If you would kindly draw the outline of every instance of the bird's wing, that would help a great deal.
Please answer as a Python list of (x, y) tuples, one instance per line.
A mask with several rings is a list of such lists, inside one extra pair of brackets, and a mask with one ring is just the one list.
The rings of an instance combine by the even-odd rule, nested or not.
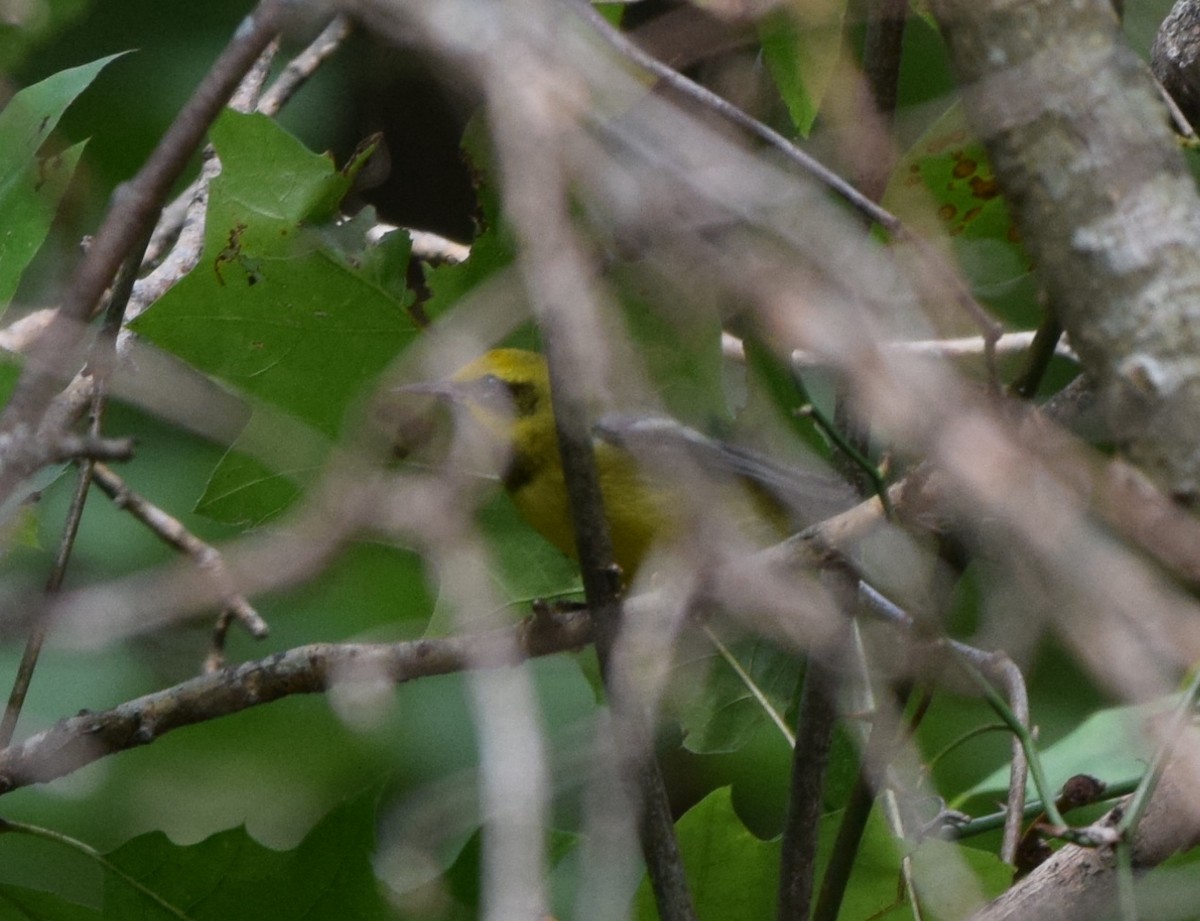
[(659, 458), (668, 464), (673, 452), (685, 458), (706, 475), (723, 479), (736, 478), (749, 484), (787, 511), (788, 517), (800, 525), (807, 525), (843, 511), (856, 502), (854, 491), (844, 481), (829, 475), (780, 464), (760, 453), (738, 445), (713, 439), (668, 417), (657, 415), (610, 413), (601, 417), (594, 426), (595, 437), (652, 462)]

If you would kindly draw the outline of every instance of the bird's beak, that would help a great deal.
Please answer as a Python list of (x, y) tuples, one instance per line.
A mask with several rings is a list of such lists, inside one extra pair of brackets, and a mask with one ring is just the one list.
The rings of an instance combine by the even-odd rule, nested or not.
[(444, 417), (445, 409), (461, 405), (463, 398), (462, 389), (452, 381), (415, 382), (391, 388), (382, 402), (381, 423), (392, 439), (394, 456), (403, 458), (430, 442), (439, 427), (438, 419)]
[(392, 388), (391, 393), (399, 395), (420, 395), (431, 396), (450, 401), (459, 401), (462, 397), (462, 388), (451, 381), (437, 381), (433, 382), (417, 382)]

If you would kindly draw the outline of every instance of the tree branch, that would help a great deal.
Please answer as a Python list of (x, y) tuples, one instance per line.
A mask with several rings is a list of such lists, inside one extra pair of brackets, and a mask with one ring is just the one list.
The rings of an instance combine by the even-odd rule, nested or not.
[(461, 671), (479, 665), (506, 667), (515, 663), (508, 651), (515, 648), (527, 659), (580, 648), (592, 640), (592, 623), (585, 611), (538, 615), (510, 628), (481, 634), (389, 644), (317, 644), (300, 647), (194, 679), (100, 712), (85, 711), (0, 752), (0, 794), (60, 777), (113, 753), (150, 743), (176, 729), (212, 720), (296, 694), (323, 693), (338, 683), (356, 681), (402, 683), (418, 678)]
[(953, 63), (964, 85), (964, 102), (975, 129), (983, 139), (1022, 236), (1058, 316), (1087, 367), (1098, 379), (1111, 428), (1130, 457), (1175, 497), (1200, 499), (1200, 455), (1195, 450), (1195, 434), (1200, 428), (1200, 330), (1190, 319), (1200, 296), (1200, 202), (1191, 175), (1169, 131), (1156, 88), (1142, 64), (1120, 40), (1119, 25), (1107, 0), (1068, 4), (1045, 0), (938, 0), (932, 6), (947, 37)]

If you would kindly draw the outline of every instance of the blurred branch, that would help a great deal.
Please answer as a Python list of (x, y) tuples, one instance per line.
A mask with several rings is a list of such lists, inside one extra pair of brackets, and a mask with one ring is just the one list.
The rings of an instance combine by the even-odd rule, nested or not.
[[(808, 921), (812, 904), (816, 878), (818, 834), (821, 816), (825, 813), (825, 779), (838, 716), (837, 707), (838, 676), (831, 663), (823, 661), (814, 655), (809, 657), (804, 675), (797, 724), (786, 816), (781, 841), (780, 874), (777, 918), (781, 921)], [(836, 569), (829, 575), (836, 584), (834, 593), (853, 606), (854, 576)]]
[(644, 705), (617, 675), (613, 653), (621, 627), (621, 577), (616, 565), (599, 482), (587, 396), (589, 350), (596, 346), (589, 332), (600, 329), (597, 299), (592, 292), (586, 258), (570, 218), (567, 174), (559, 156), (558, 134), (564, 127), (546, 115), (561, 84), (550, 64), (537, 65), (536, 37), (525, 47), (506, 50), (503, 63), (490, 69), (488, 114), (501, 168), (507, 213), (520, 244), (518, 262), (546, 343), (556, 434), (584, 589), (594, 619), (597, 655), (614, 718), (618, 760), (639, 793), (641, 844), (660, 917), (665, 921), (690, 921), (695, 917), (666, 791), (653, 752), (651, 727), (643, 713)]
[(511, 628), (483, 634), (388, 644), (316, 644), (297, 648), (191, 680), (104, 711), (83, 713), (63, 720), (23, 742), (0, 751), (0, 794), (64, 776), (107, 755), (149, 743), (178, 728), (201, 723), (296, 694), (322, 693), (342, 682), (381, 682), (397, 684), (428, 676), (457, 672), (481, 663), (502, 669), (516, 664), (507, 651), (515, 649), (526, 659), (580, 648), (592, 640), (591, 619), (582, 611), (539, 615)]
[(893, 234), (903, 234), (905, 229), (899, 219), (863, 194), (847, 181), (777, 132), (711, 91), (689, 79), (643, 50), (616, 29), (582, 0), (568, 0), (572, 8), (618, 53), (653, 75), (673, 90), (765, 142), (781, 153), (792, 163), (835, 193), (866, 218), (879, 224)]

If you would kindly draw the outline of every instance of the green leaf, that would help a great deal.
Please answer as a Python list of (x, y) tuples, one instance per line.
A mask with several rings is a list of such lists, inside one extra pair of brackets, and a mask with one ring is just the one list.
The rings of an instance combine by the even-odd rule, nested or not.
[[(719, 638), (711, 633), (706, 642), (700, 641), (693, 656), (681, 664), (673, 677), (676, 688), (691, 689), (691, 694), (678, 717), (685, 734), (684, 744), (688, 750), (702, 754), (737, 751), (765, 725), (774, 725), (777, 719), (784, 719), (793, 702), (802, 669), (798, 658), (761, 639), (751, 638), (718, 647)], [(782, 743), (786, 737), (777, 729)]]
[[(367, 393), (378, 376), (418, 331), (407, 311), (411, 301), (396, 267), (408, 259), (409, 242), (405, 234), (390, 234), (378, 248), (354, 243), (349, 235), (362, 227), (362, 219), (340, 229), (320, 224), (332, 217), (367, 154), (361, 154), (338, 172), (328, 157), (313, 154), (267, 117), (225, 112), (212, 129), (212, 140), (222, 160), (222, 173), (212, 184), (203, 253), (198, 267), (132, 325), (141, 335), (254, 398), (260, 404), (249, 429), (217, 468), (199, 505), (206, 515), (228, 523), (259, 524), (284, 510), (302, 491), (321, 464), (350, 407)], [(287, 419), (307, 424), (288, 436), (265, 434), (269, 430), (285, 431)], [(272, 444), (289, 446), (285, 452), (258, 449)]]
[(248, 528), (260, 526), (283, 512), (302, 495), (304, 487), (311, 482), (314, 470), (298, 471), (294, 468), (284, 472), (273, 471), (256, 458), (233, 447), (229, 450), (215, 468), (195, 509), (199, 513), (215, 521)]
[(608, 276), (618, 288), (624, 319), (636, 347), (636, 356), (630, 356), (631, 361), (644, 364), (656, 394), (669, 414), (685, 423), (706, 431), (721, 430), (728, 426), (730, 414), (722, 377), (721, 325), (716, 302), (695, 291), (695, 296), (680, 296), (680, 292), (665, 289), (636, 265), (616, 264), (609, 268)]
[[(703, 921), (755, 921), (774, 916), (779, 872), (780, 846), (779, 841), (765, 842), (752, 835), (741, 822), (733, 809), (729, 787), (724, 787), (715, 791), (685, 813), (676, 825), (684, 865), (699, 918)], [(635, 898), (635, 919), (650, 921), (658, 917), (648, 880), (643, 880)]]
[[(164, 834), (156, 832), (135, 838), (108, 856), (112, 863), (170, 905), (194, 919), (256, 919), (269, 917), (385, 919), (393, 917), (372, 870), (377, 794), (360, 795), (334, 810), (320, 822), (294, 851), (276, 852), (257, 843), (241, 828), (219, 833), (193, 846), (176, 846)], [(105, 881), (104, 917), (166, 919), (178, 917), (116, 875), (110, 874)]]
[(212, 138), (224, 168), (212, 185), (203, 255), (197, 268), (133, 324), (136, 331), (208, 373), (312, 425), (326, 435), (336, 435), (350, 402), (362, 396), (376, 376), (412, 338), (417, 330), (405, 310), (406, 302), (327, 249), (305, 225), (327, 219), (350, 186), (351, 176), (335, 170), (327, 158), (312, 154), (268, 118), (226, 112), (213, 127)]
[(1029, 258), (1021, 243), (982, 143), (972, 136), (961, 103), (956, 101), (921, 135), (897, 165), (881, 203), (902, 216), (930, 206), (942, 231), (948, 236), (965, 275), (977, 297), (1011, 323), (1022, 326), (1036, 325), (1042, 312), (1037, 308)]
[[(1092, 775), (1109, 784), (1122, 783), (1140, 778), (1155, 748), (1155, 740), (1142, 729), (1148, 722), (1169, 712), (1175, 705), (1175, 698), (1144, 704), (1106, 709), (1093, 714), (1074, 730), (1040, 753), (1044, 770), (1055, 795), (1070, 777), (1082, 773)], [(955, 799), (956, 807), (976, 797), (985, 797), (992, 802), (1007, 789), (1009, 768), (1006, 764)], [(1030, 784), (1030, 796), (1038, 796)]]
[(41, 246), (84, 147), (82, 142), (51, 156), (39, 157), (39, 150), (55, 128), (66, 109), (91, 83), (100, 70), (119, 55), (112, 55), (89, 64), (63, 71), (17, 93), (0, 113), (0, 164), (4, 165), (0, 179), (0, 211), (4, 216), (3, 230), (0, 234), (0, 305), (7, 305), (15, 292), (21, 276)]
[[(512, 601), (500, 611), (454, 611), (439, 603), (430, 620), (426, 635), (445, 636), (468, 630), (486, 629), (513, 623), (528, 613), (528, 602), (536, 598), (553, 599), (566, 595), (577, 596), (583, 592), (577, 564), (551, 544), (522, 519), (509, 498), (498, 490), (495, 498), (480, 509), (476, 520), (490, 550), (491, 574), (498, 598)], [(469, 629), (463, 621), (464, 617), (470, 619)]]
[(822, 0), (816, 3), (792, 4), (764, 18), (758, 25), (765, 63), (787, 107), (793, 125), (801, 136), (808, 137), (835, 71), (842, 48), (842, 25), (845, 12), (845, 0)]
[(259, 407), (212, 473), (196, 509), (200, 513), (214, 520), (243, 527), (260, 525), (289, 507), (321, 471), (331, 443), (303, 425), (266, 407)]
[[(900, 868), (902, 849), (891, 833), (877, 807), (872, 810), (858, 846), (838, 917), (844, 921), (855, 921), (866, 918), (912, 919), (906, 900), (900, 893)], [(817, 870), (818, 877), (823, 879), (844, 813), (839, 811), (826, 815), (821, 819), (819, 832)]]
[(25, 919), (25, 921), (99, 921), (102, 917), (101, 912), (94, 908), (70, 902), (54, 894), (8, 885), (0, 886), (0, 919)]

